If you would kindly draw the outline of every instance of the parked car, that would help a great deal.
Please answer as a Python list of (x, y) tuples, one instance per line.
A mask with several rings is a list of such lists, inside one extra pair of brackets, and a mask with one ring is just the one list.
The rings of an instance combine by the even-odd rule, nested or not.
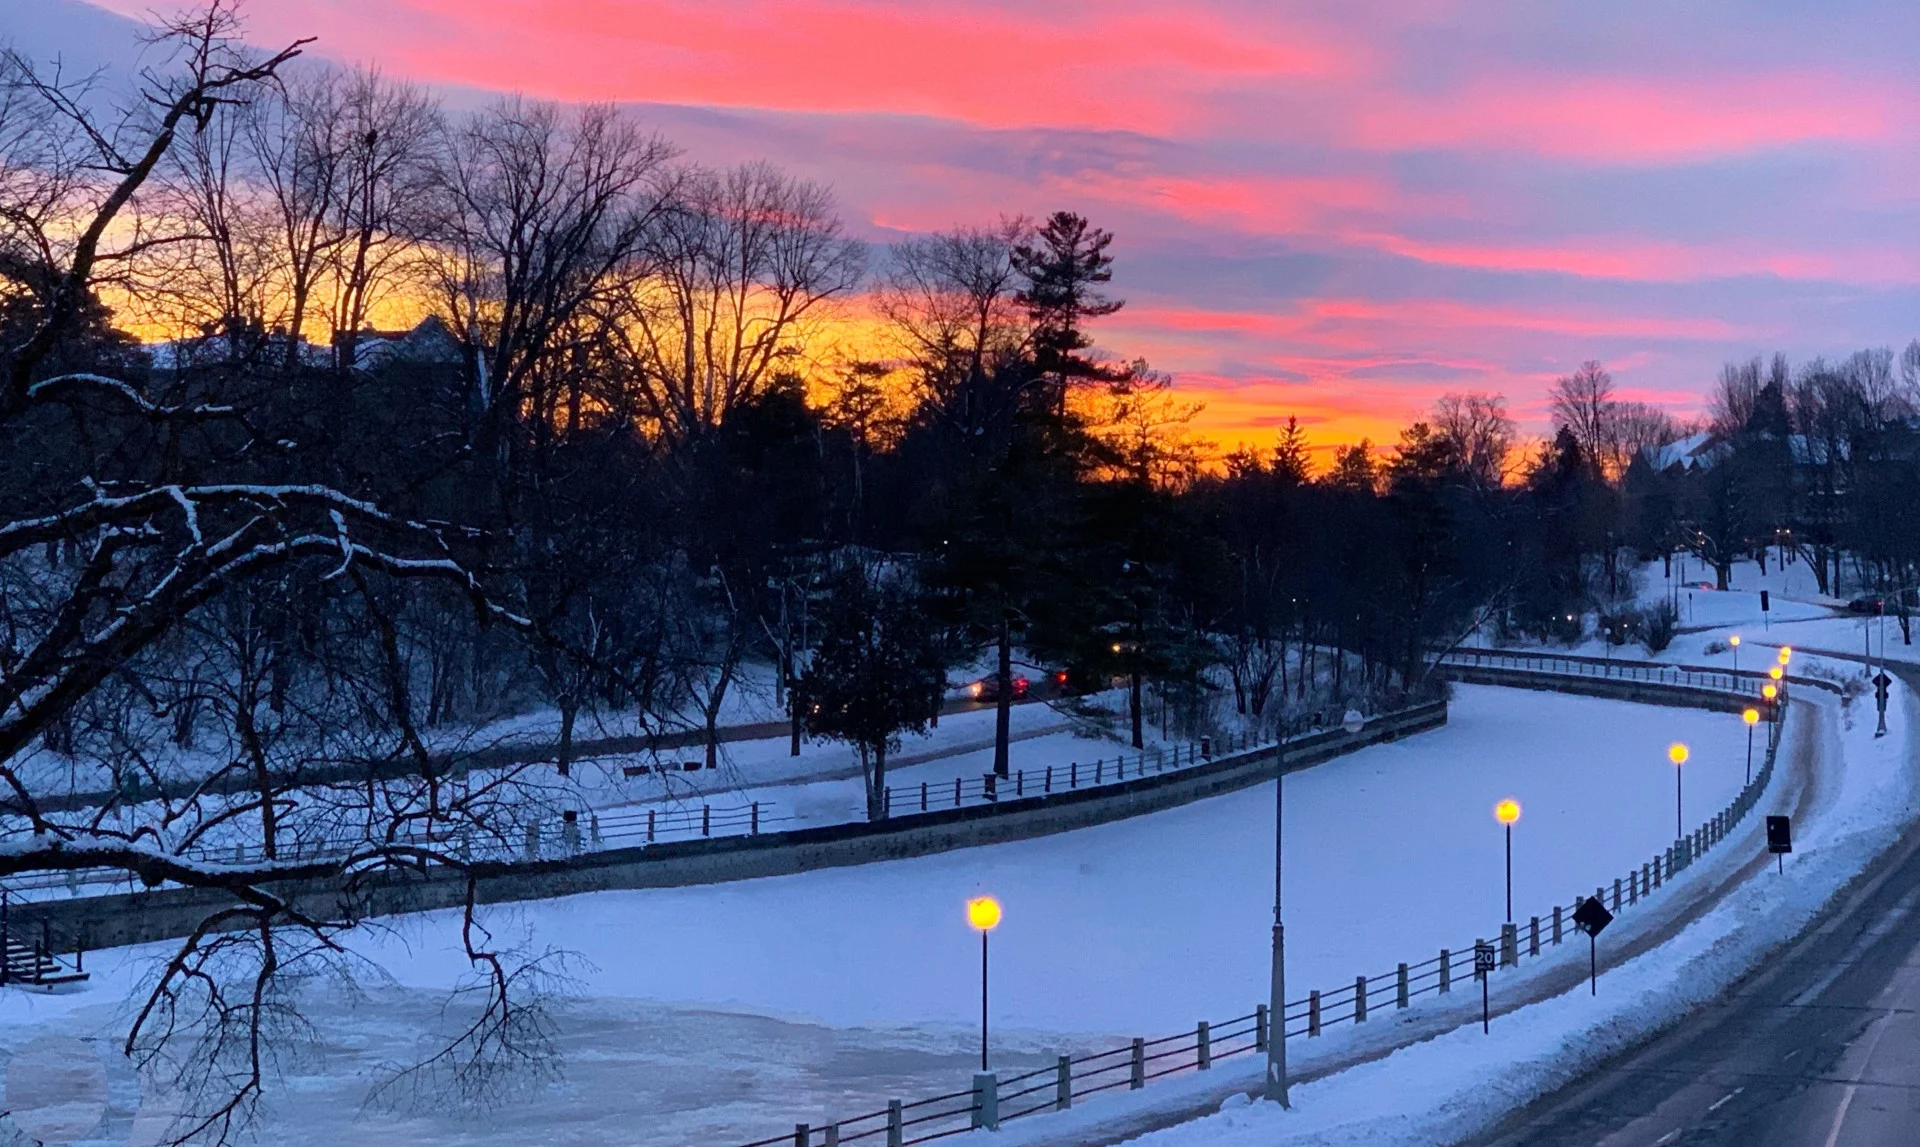
[(1848, 610), (1854, 613), (1876, 615), (1884, 611), (1887, 603), (1884, 596), (1877, 594), (1865, 594), (1850, 600), (1847, 605)]

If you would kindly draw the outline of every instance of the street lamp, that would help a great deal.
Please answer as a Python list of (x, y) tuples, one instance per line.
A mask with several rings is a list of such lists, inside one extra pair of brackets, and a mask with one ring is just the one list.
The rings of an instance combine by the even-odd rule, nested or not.
[(1733, 661), (1733, 669), (1736, 674), (1738, 673), (1738, 653), (1741, 642), (1741, 636), (1737, 633), (1730, 636), (1729, 643), (1732, 651)]
[(1495, 819), (1505, 827), (1506, 861), (1506, 922), (1510, 925), (1513, 921), (1512, 906), (1512, 827), (1520, 818), (1522, 809), (1518, 801), (1512, 798), (1507, 798), (1498, 802), (1494, 809)]
[(1779, 649), (1778, 658), (1779, 664), (1784, 667), (1790, 663), (1792, 652), (1791, 647), (1783, 646)]
[(966, 914), (969, 925), (979, 931), (981, 939), (981, 1009), (982, 1025), (981, 1068), (983, 1072), (988, 1070), (988, 935), (1002, 920), (1002, 910), (998, 901), (990, 896), (983, 896), (966, 901)]
[(1682, 808), (1682, 780), (1683, 766), (1689, 758), (1689, 748), (1683, 743), (1675, 742), (1668, 748), (1668, 758), (1675, 767), (1676, 789), (1676, 840), (1685, 836)]
[(1272, 932), (1267, 1044), (1268, 1058), (1266, 1088), (1266, 1097), (1289, 1109), (1286, 1049), (1286, 1006), (1284, 960), (1284, 930), (1282, 910), (1284, 818), (1285, 726), (1283, 717), (1277, 733), (1275, 751), (1276, 773), (1274, 920)]
[(1759, 710), (1749, 707), (1742, 712), (1742, 719), (1747, 727), (1747, 754), (1746, 761), (1747, 783), (1751, 784), (1751, 759), (1754, 727), (1760, 719)]

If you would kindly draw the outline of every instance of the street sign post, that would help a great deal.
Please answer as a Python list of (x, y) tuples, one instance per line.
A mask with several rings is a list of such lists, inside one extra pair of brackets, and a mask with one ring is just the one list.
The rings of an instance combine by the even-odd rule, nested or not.
[(1784, 855), (1792, 851), (1790, 817), (1782, 815), (1768, 815), (1766, 819), (1766, 831), (1768, 851), (1778, 857), (1780, 874), (1784, 872)]
[(1481, 980), (1483, 988), (1483, 1034), (1489, 1031), (1490, 1013), (1489, 981), (1496, 964), (1495, 948), (1485, 941), (1476, 941), (1475, 950), (1475, 975)]
[(1590, 980), (1591, 994), (1597, 995), (1597, 935), (1612, 922), (1613, 916), (1597, 898), (1583, 898), (1576, 907), (1573, 918), (1576, 927), (1588, 934), (1590, 939)]
[(1770, 597), (1768, 589), (1761, 589), (1760, 594), (1760, 608), (1763, 615), (1763, 629), (1770, 629)]

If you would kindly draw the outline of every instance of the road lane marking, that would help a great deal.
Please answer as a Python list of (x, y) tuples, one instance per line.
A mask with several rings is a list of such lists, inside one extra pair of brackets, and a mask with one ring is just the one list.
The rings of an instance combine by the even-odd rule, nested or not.
[(1654, 1143), (1654, 1147), (1661, 1147), (1677, 1138), (1681, 1134), (1680, 1129), (1676, 1129), (1669, 1132)]
[(1734, 1099), (1745, 1088), (1737, 1088), (1732, 1091), (1715, 1102), (1707, 1109), (1709, 1113), (1716, 1111)]
[[(1848, 1083), (1835, 1115), (1834, 1121), (1824, 1143), (1824, 1147), (1836, 1147), (1843, 1124), (1858, 1088), (1858, 1084)], [(1861, 1059), (1859, 1069), (1856, 1073), (1864, 1076), (1889, 1025), (1886, 1021), (1891, 1019), (1895, 1013), (1889, 1011), (1876, 1022), (1876, 1029), (1864, 1055)]]

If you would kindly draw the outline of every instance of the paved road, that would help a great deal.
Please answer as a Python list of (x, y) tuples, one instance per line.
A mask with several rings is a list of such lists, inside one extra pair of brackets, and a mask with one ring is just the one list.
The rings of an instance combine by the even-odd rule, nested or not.
[[(1920, 1144), (1920, 826), (1913, 827), (1873, 871), (1846, 891), (1819, 923), (1720, 999), (1694, 1013), (1684, 1023), (1512, 1115), (1493, 1131), (1471, 1142), (1480, 1147), (1690, 1147), (1705, 1144), (1751, 1147), (1863, 1147)], [(1897, 670), (1910, 687), (1920, 688), (1920, 670)]]

